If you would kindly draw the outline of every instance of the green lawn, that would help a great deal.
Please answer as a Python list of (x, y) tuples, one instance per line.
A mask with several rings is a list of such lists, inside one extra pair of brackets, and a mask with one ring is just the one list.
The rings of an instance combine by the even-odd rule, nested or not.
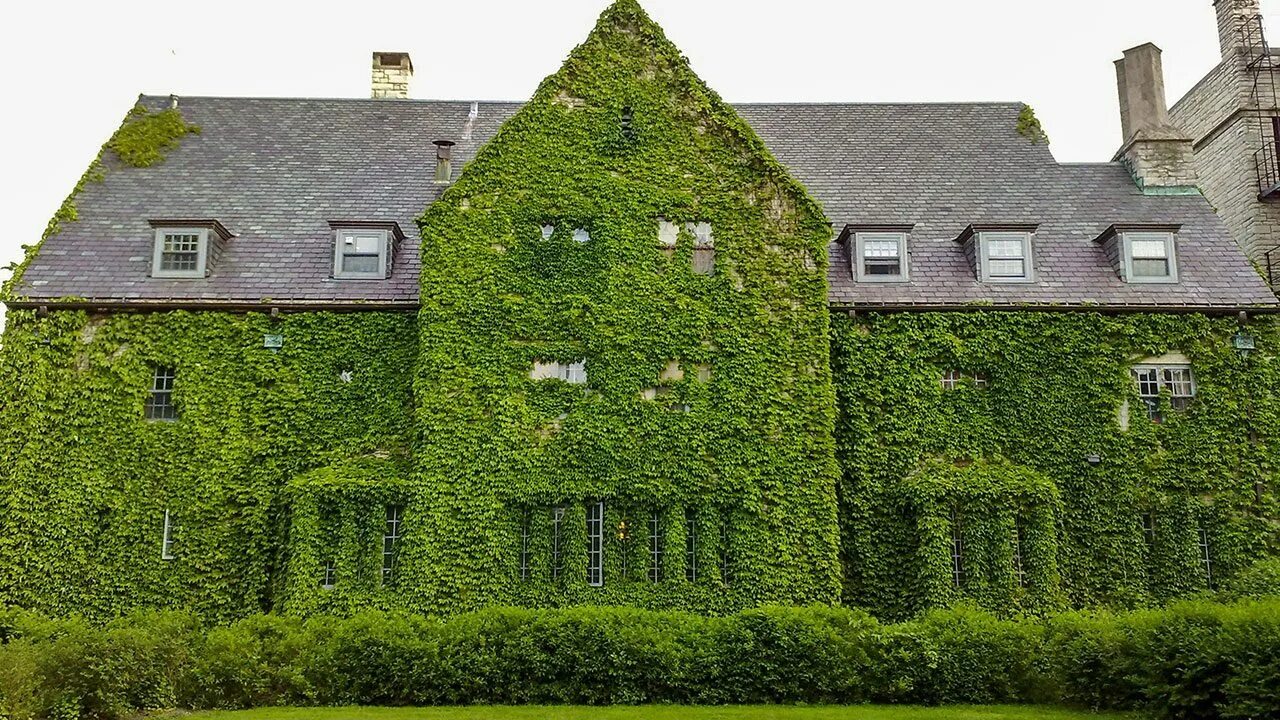
[(161, 717), (186, 720), (776, 720), (1117, 720), (1134, 717), (1130, 715), (1080, 712), (1041, 706), (950, 706), (938, 708), (924, 708), (900, 706), (816, 706), (812, 707), (776, 706), (686, 707), (668, 706), (606, 707), (550, 706), (507, 707), (489, 706), (434, 708), (277, 708), (229, 712), (175, 713)]

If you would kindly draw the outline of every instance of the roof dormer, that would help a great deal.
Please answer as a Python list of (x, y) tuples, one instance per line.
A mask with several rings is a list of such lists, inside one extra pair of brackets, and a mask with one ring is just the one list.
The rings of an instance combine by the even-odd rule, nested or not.
[(159, 279), (203, 279), (207, 276), (221, 254), (225, 243), (234, 236), (216, 219), (154, 219), (148, 222), (155, 229), (150, 276)]

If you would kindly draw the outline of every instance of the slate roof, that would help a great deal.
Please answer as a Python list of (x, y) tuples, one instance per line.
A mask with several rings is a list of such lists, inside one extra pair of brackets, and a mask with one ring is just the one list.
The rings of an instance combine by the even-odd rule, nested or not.
[[(183, 140), (164, 162), (143, 170), (121, 166), (108, 154), (109, 171), (102, 183), (89, 183), (78, 199), (79, 218), (45, 243), (16, 291), (29, 305), (72, 296), (98, 303), (203, 304), (355, 304), (366, 307), (416, 306), (419, 256), (415, 219), (446, 187), (434, 183), (435, 140), (453, 140), (455, 174), (522, 104), (482, 101), (473, 120), (471, 102), (398, 100), (207, 98), (181, 98), (181, 111), (203, 131)], [(832, 305), (853, 307), (941, 307), (971, 304), (1227, 308), (1278, 304), (1203, 197), (1143, 195), (1120, 164), (1057, 164), (1045, 144), (1035, 145), (1015, 132), (1019, 103), (945, 104), (751, 104), (735, 106), (780, 161), (809, 189), (839, 231), (848, 224), (911, 225), (909, 283), (856, 283), (845, 247), (833, 241), (829, 274)], [(219, 219), (234, 235), (205, 280), (162, 280), (149, 277), (154, 230), (147, 221), (158, 218)], [(1129, 285), (1120, 280), (1096, 238), (1112, 224), (1178, 224), (1179, 284)], [(1034, 246), (1035, 283), (1018, 285), (979, 283), (956, 237), (972, 224), (1037, 224)], [(332, 280), (333, 220), (374, 220), (399, 223), (407, 235), (389, 280)], [(148, 107), (165, 108), (169, 98), (143, 97)]]

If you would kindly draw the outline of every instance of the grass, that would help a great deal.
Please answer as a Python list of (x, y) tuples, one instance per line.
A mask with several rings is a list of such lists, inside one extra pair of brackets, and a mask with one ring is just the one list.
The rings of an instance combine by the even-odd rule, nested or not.
[(186, 720), (907, 720), (1118, 720), (1135, 717), (1127, 714), (1092, 713), (1044, 706), (950, 706), (934, 708), (899, 706), (747, 706), (701, 707), (660, 705), (635, 707), (523, 706), (519, 707), (487, 706), (431, 708), (271, 708), (243, 711), (210, 712), (171, 714), (161, 717)]

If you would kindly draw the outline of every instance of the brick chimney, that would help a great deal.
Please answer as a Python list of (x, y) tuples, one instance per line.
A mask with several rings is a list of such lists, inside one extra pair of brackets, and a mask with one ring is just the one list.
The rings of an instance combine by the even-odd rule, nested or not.
[(1189, 194), (1198, 192), (1192, 140), (1187, 134), (1172, 125), (1169, 119), (1165, 92), (1160, 48), (1149, 43), (1125, 51), (1123, 59), (1116, 61), (1117, 79), (1124, 144), (1114, 158), (1127, 166), (1139, 187), (1147, 194)]
[(408, 53), (402, 52), (372, 52), (371, 98), (392, 98), (403, 99), (409, 96), (409, 84), (413, 74), (413, 66)]
[(1222, 57), (1226, 58), (1234, 54), (1244, 45), (1242, 29), (1261, 16), (1261, 12), (1259, 0), (1215, 0), (1214, 4), (1216, 12)]

